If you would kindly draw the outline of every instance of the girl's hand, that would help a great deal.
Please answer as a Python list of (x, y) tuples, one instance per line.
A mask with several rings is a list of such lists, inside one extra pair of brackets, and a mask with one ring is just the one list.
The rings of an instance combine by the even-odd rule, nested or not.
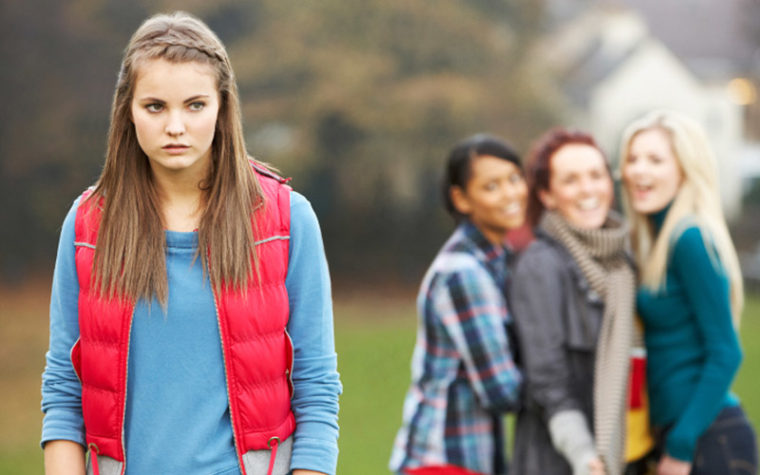
[(318, 472), (309, 470), (301, 469), (295, 469), (297, 470), (293, 470), (292, 475), (327, 475), (322, 472)]
[(688, 475), (691, 469), (691, 463), (679, 460), (666, 455), (664, 455), (660, 460), (657, 469), (657, 475)]
[(589, 461), (589, 475), (604, 475), (606, 474), (603, 462), (601, 460), (599, 457), (595, 457)]

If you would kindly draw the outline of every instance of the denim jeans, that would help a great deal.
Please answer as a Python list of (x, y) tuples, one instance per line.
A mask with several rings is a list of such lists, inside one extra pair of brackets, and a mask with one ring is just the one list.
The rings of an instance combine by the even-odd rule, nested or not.
[(758, 456), (756, 436), (754, 431), (740, 406), (724, 408), (703, 435), (699, 438), (691, 472), (692, 475), (711, 475), (715, 474), (736, 475), (756, 475), (758, 464)]

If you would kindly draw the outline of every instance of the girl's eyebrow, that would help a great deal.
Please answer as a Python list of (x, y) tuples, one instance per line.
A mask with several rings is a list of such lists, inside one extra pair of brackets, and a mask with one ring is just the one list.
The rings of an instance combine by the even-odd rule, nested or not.
[[(138, 101), (141, 102), (148, 102), (165, 103), (165, 100), (153, 97), (147, 96), (148, 97), (139, 98)], [(199, 94), (190, 97), (184, 100), (183, 103), (187, 103), (195, 101), (199, 99), (211, 97), (207, 94)]]
[(140, 102), (148, 102), (165, 103), (165, 101), (164, 100), (152, 97), (144, 97), (137, 100)]
[(199, 94), (194, 96), (193, 96), (185, 100), (184, 103), (187, 103), (195, 101), (199, 99), (206, 98), (210, 97), (209, 96), (208, 94)]

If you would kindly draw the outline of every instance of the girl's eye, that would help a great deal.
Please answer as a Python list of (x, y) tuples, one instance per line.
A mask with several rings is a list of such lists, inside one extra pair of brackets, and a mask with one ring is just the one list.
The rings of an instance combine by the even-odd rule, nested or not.
[(192, 111), (198, 111), (202, 110), (205, 106), (205, 103), (199, 101), (195, 101), (197, 102), (194, 102), (189, 105), (189, 109)]
[(150, 103), (152, 104), (147, 104), (145, 107), (148, 112), (155, 113), (155, 112), (159, 112), (163, 109), (163, 105), (158, 103)]
[(510, 184), (515, 184), (520, 183), (523, 179), (522, 175), (518, 174), (519, 173), (515, 173), (510, 175), (508, 180)]

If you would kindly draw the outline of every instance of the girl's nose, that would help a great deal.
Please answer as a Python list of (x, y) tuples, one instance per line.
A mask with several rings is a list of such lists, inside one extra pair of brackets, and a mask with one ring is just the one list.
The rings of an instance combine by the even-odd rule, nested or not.
[(509, 199), (513, 198), (518, 192), (518, 186), (512, 183), (507, 183), (502, 186), (502, 197)]
[(641, 160), (637, 160), (632, 163), (627, 164), (625, 167), (625, 174), (632, 175), (640, 175), (644, 168)]
[(171, 136), (178, 136), (183, 134), (185, 130), (185, 126), (180, 113), (171, 113), (165, 129), (166, 133)]
[(584, 178), (580, 180), (580, 191), (583, 193), (587, 193), (591, 192), (594, 188), (594, 180), (591, 178)]

